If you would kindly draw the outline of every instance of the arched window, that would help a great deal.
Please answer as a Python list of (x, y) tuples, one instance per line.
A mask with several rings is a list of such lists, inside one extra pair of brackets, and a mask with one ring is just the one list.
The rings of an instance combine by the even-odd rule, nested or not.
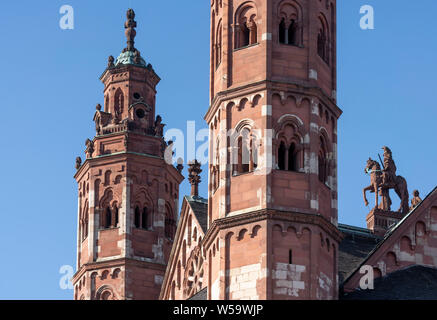
[(285, 18), (282, 18), (282, 19), (279, 26), (279, 42), (282, 44), (286, 44), (286, 29)]
[(165, 227), (165, 236), (168, 238), (173, 240), (175, 232), (175, 228), (176, 224), (175, 221), (174, 216), (170, 207), (168, 206), (166, 206), (166, 210)]
[(216, 38), (216, 69), (221, 64), (222, 56), (222, 26), (221, 21), (220, 21), (218, 26)]
[(298, 45), (298, 28), (297, 23), (294, 19), (286, 21), (284, 17), (282, 19), (279, 26), (279, 43), (284, 44), (296, 46)]
[(329, 35), (328, 26), (326, 20), (323, 16), (319, 18), (319, 29), (317, 39), (317, 52), (320, 57), (327, 63), (329, 64), (329, 42), (328, 33)]
[(143, 208), (142, 217), (142, 228), (144, 229), (148, 229), (148, 211), (146, 207)]
[(119, 221), (119, 211), (118, 207), (114, 206), (113, 211), (113, 227), (118, 227)]
[(111, 227), (112, 217), (112, 213), (110, 207), (107, 207), (105, 211), (105, 215), (104, 226), (105, 228), (109, 228)]
[(327, 151), (326, 146), (324, 139), (320, 136), (320, 146), (318, 158), (319, 180), (320, 182), (325, 183), (327, 182), (328, 172), (327, 173), (328, 169), (327, 163), (326, 156)]
[(279, 170), (286, 170), (286, 147), (284, 142), (282, 141), (281, 141), (278, 153), (278, 166)]
[(289, 148), (288, 153), (288, 171), (297, 171), (297, 149), (295, 144), (293, 143), (292, 143)]
[(245, 47), (251, 45), (256, 44), (258, 40), (258, 33), (256, 21), (256, 16), (257, 16), (255, 7), (250, 5), (246, 5), (238, 8), (235, 18), (235, 37), (234, 48), (236, 49)]
[(241, 37), (240, 48), (248, 46), (250, 43), (250, 31), (246, 23), (244, 23), (241, 27)]
[(141, 224), (140, 223), (140, 210), (138, 206), (135, 208), (135, 212), (134, 223), (136, 228), (140, 228)]
[(109, 170), (105, 172), (105, 178), (104, 183), (106, 186), (110, 184), (111, 180), (110, 182), (111, 178), (111, 173), (113, 173)]
[(249, 31), (250, 43), (248, 44), (252, 45), (257, 43), (257, 25), (255, 21), (254, 22), (254, 17), (251, 17), (251, 18), (248, 25)]
[(114, 114), (116, 118), (120, 119), (122, 114), (124, 110), (124, 96), (123, 91), (119, 88), (118, 88), (115, 94), (114, 101)]
[(287, 147), (285, 142), (281, 141), (278, 151), (278, 169), (280, 170), (291, 171), (297, 172), (299, 170), (298, 153), (299, 155), (298, 149), (295, 143), (291, 143), (289, 147)]
[(251, 130), (245, 128), (240, 131), (240, 133), (236, 141), (236, 153), (233, 157), (234, 165), (234, 175), (247, 173), (257, 169), (258, 165), (258, 148), (256, 136), (252, 135)]

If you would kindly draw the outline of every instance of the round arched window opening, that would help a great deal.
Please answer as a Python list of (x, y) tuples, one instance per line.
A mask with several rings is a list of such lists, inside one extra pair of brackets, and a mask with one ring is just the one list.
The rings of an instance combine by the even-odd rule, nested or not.
[(133, 95), (134, 99), (139, 100), (141, 97), (141, 95), (137, 92), (136, 91)]
[(141, 119), (145, 117), (145, 113), (144, 109), (139, 108), (139, 109), (136, 110), (136, 113), (137, 117)]

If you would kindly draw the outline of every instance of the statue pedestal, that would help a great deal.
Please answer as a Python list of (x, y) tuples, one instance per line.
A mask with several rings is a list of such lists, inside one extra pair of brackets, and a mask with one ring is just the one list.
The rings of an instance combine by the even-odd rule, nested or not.
[(366, 218), (367, 228), (373, 232), (377, 236), (383, 237), (388, 230), (395, 224), (399, 222), (404, 216), (402, 213), (390, 211), (384, 211), (380, 209), (372, 209)]

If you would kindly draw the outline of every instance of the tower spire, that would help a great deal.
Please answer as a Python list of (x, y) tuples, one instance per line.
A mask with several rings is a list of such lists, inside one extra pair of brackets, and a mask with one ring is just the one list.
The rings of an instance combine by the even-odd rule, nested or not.
[(191, 196), (194, 197), (198, 197), (199, 195), (199, 190), (198, 188), (201, 181), (200, 173), (202, 172), (201, 165), (197, 160), (195, 160), (189, 163), (188, 174), (189, 172), (189, 182), (191, 185)]
[(137, 27), (137, 22), (133, 19), (135, 19), (135, 13), (133, 9), (128, 9), (127, 14), (127, 20), (125, 23), (125, 34), (127, 38), (127, 47), (122, 51), (124, 52), (129, 51), (134, 52), (135, 50), (134, 44), (135, 44), (134, 40), (136, 36), (136, 32), (135, 28)]

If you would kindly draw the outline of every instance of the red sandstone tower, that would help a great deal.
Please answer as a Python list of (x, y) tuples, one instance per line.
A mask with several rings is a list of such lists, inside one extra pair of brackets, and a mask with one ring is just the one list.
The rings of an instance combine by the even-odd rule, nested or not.
[(126, 30), (127, 46), (116, 60), (111, 56), (108, 61), (108, 65), (101, 78), (104, 85), (104, 111), (99, 104), (94, 119), (96, 126), (96, 135), (93, 140), (87, 140), (86, 159), (83, 164), (79, 157), (76, 164), (77, 172), (75, 176), (79, 186), (78, 213), (77, 271), (73, 279), (75, 299), (157, 299), (161, 288), (162, 280), (173, 242), (178, 209), (179, 185), (183, 179), (179, 169), (174, 168), (163, 159), (167, 145), (163, 139), (163, 126), (160, 115), (155, 118), (155, 104), (156, 86), (160, 80), (150, 64), (146, 64), (140, 53), (134, 46), (136, 31), (135, 13), (130, 9), (127, 13)]
[(210, 176), (208, 213), (209, 229), (203, 243), (206, 252), (208, 271), (208, 299), (336, 299), (338, 295), (338, 280), (337, 276), (338, 246), (341, 237), (337, 227), (337, 121), (342, 112), (336, 104), (336, 0), (212, 0), (211, 13), (211, 72), (210, 89), (211, 105), (205, 117), (210, 129)]

